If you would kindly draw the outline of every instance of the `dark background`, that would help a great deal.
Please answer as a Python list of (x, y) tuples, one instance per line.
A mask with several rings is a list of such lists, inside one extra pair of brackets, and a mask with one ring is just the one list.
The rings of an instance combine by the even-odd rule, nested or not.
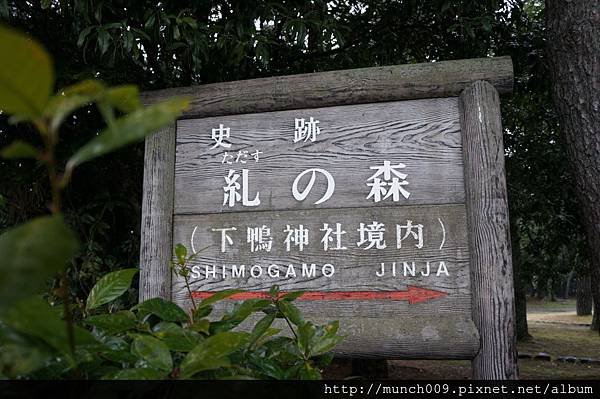
[[(524, 294), (553, 298), (572, 295), (578, 276), (582, 282), (589, 274), (589, 261), (584, 246), (582, 226), (563, 142), (552, 103), (546, 52), (544, 2), (530, 0), (336, 1), (143, 1), (139, 0), (0, 1), (0, 20), (25, 32), (43, 43), (55, 59), (58, 88), (93, 76), (112, 84), (134, 83), (146, 90), (270, 76), (373, 66), (504, 55), (512, 56), (515, 72), (515, 92), (501, 100), (514, 257), (517, 274), (517, 305), (524, 303)], [(143, 144), (138, 144), (79, 167), (64, 198), (64, 211), (84, 246), (71, 269), (72, 296), (83, 299), (100, 276), (114, 269), (138, 266), (143, 163)], [(0, 161), (0, 230), (46, 212), (50, 194), (44, 167), (33, 161)], [(63, 127), (58, 155), (64, 159), (103, 127), (95, 108), (90, 107), (74, 114)], [(0, 115), (0, 148), (18, 137), (35, 138), (28, 125), (12, 126)], [(135, 301), (137, 294), (133, 290), (120, 301)], [(522, 321), (519, 325), (520, 337), (527, 333)]]

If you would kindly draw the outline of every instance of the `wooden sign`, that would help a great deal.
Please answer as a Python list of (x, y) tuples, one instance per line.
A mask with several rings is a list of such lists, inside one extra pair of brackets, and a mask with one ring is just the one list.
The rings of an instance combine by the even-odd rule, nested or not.
[(511, 91), (512, 67), (508, 57), (362, 69), (228, 83), (147, 93), (148, 102), (174, 94), (192, 94), (194, 101), (191, 110), (175, 124), (147, 140), (144, 191), (141, 259), (141, 299), (161, 295), (189, 308), (189, 295), (182, 281), (171, 277), (168, 266), (174, 246), (180, 242), (197, 255), (192, 266), (192, 296), (203, 299), (222, 289), (244, 289), (216, 310), (221, 313), (233, 301), (262, 296), (275, 283), (284, 291), (306, 291), (296, 302), (308, 319), (320, 322), (338, 319), (346, 338), (336, 349), (337, 355), (364, 357), (474, 359), (475, 376), (482, 378), (512, 378), (516, 377), (512, 280), (498, 91)]

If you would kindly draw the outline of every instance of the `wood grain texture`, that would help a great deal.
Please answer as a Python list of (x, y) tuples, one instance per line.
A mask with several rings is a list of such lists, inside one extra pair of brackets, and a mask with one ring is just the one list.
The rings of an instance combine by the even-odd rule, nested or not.
[(140, 301), (156, 297), (171, 299), (171, 274), (169, 263), (171, 259), (174, 183), (175, 145), (176, 125), (172, 124), (147, 138), (145, 146), (144, 171), (141, 236), (140, 251), (140, 276), (139, 297)]
[[(318, 324), (325, 324), (335, 320), (340, 321), (340, 333), (345, 336), (344, 340), (335, 347), (333, 351), (336, 357), (347, 358), (419, 359), (472, 359), (478, 351), (479, 345), (479, 336), (477, 330), (470, 317), (465, 319), (458, 316), (446, 315), (442, 317), (435, 315), (424, 315), (418, 316), (399, 313), (392, 317), (385, 318), (366, 316), (345, 317), (338, 315), (327, 316), (312, 314), (304, 318)], [(238, 327), (241, 330), (250, 331), (262, 315), (252, 316)], [(290, 335), (288, 326), (282, 320), (276, 320), (273, 326), (280, 329), (284, 335)], [(377, 307), (372, 307), (371, 315), (377, 314)]]
[[(464, 186), (460, 128), (457, 97), (323, 108), (187, 120), (178, 120), (175, 183), (175, 214), (187, 214), (296, 209), (455, 203), (464, 202)], [(367, 182), (374, 172), (369, 166), (383, 165), (384, 160), (407, 165), (401, 172), (407, 174), (409, 198), (394, 202), (389, 199), (376, 203), (371, 199), (366, 199), (370, 191)], [(223, 205), (225, 178), (230, 168), (240, 173), (242, 168), (248, 169), (250, 200), (260, 191), (261, 204), (256, 207), (244, 207), (239, 203), (232, 207)], [(295, 178), (304, 170), (317, 167), (327, 170), (335, 180), (335, 193), (329, 200), (318, 205), (313, 205), (325, 192), (327, 186), (325, 177), (319, 174), (312, 191), (304, 201), (297, 201), (292, 195), (292, 186)], [(294, 119), (311, 117), (319, 120), (320, 132), (315, 142), (294, 142)], [(230, 149), (213, 148), (212, 130), (221, 124), (230, 128)], [(263, 152), (257, 162), (249, 156), (245, 164), (235, 163), (235, 159), (227, 158), (232, 164), (222, 164), (224, 151), (235, 154), (241, 150), (251, 154), (257, 149)], [(306, 187), (309, 176), (305, 176), (299, 187)]]
[(184, 118), (190, 118), (271, 111), (391, 101), (410, 99), (457, 96), (463, 89), (476, 80), (486, 80), (495, 86), (500, 93), (512, 92), (513, 82), (513, 69), (510, 57), (498, 57), (413, 64), (323, 72), (211, 84), (146, 92), (141, 94), (145, 103), (152, 103), (177, 95), (186, 95), (192, 97), (191, 105), (184, 114)]
[[(173, 244), (182, 243), (191, 248), (191, 237), (195, 228), (194, 245), (195, 249), (206, 248), (198, 254), (192, 265), (199, 265), (201, 276), (191, 281), (193, 291), (216, 291), (235, 288), (251, 291), (266, 291), (275, 283), (284, 291), (404, 291), (410, 285), (438, 290), (447, 293), (446, 297), (412, 305), (405, 301), (376, 300), (372, 301), (344, 300), (297, 302), (307, 315), (327, 315), (331, 317), (350, 317), (371, 314), (376, 308), (378, 317), (394, 317), (400, 314), (413, 316), (436, 315), (470, 317), (471, 307), (465, 206), (460, 204), (442, 206), (339, 209), (194, 215), (175, 215)], [(360, 235), (357, 230), (361, 222), (367, 224), (374, 221), (385, 224), (385, 249), (359, 247)], [(262, 226), (263, 224), (271, 228), (273, 243), (270, 252), (251, 252), (247, 239), (247, 227)], [(417, 240), (407, 239), (402, 242), (402, 248), (397, 248), (396, 224), (404, 225), (407, 219), (423, 226), (424, 246), (416, 248)], [(339, 222), (344, 232), (341, 244), (346, 250), (322, 250), (323, 223), (333, 226)], [(288, 253), (285, 242), (287, 224), (294, 228), (301, 224), (309, 231), (308, 244), (302, 251), (292, 245)], [(187, 308), (189, 299), (182, 279), (173, 279), (173, 300)], [(234, 226), (239, 230), (230, 232), (233, 244), (221, 252), (221, 232), (213, 232), (211, 228), (226, 228)], [(316, 274), (309, 276), (301, 276), (302, 263), (316, 264)], [(246, 266), (245, 277), (231, 278), (233, 264)], [(332, 277), (327, 277), (320, 272), (320, 267), (326, 263), (332, 264), (336, 270)], [(404, 276), (403, 261), (415, 263), (415, 276)], [(268, 276), (266, 267), (276, 264), (281, 274), (277, 277)], [(253, 277), (248, 270), (255, 265), (263, 266), (261, 277)], [(217, 266), (216, 277), (204, 275), (206, 265)], [(444, 261), (449, 275), (436, 275), (440, 261)], [(285, 277), (289, 264), (296, 266), (297, 277)], [(386, 263), (386, 275), (379, 277), (375, 273), (381, 269), (381, 262)], [(421, 269), (427, 275), (426, 261), (430, 261), (431, 272), (428, 277), (418, 273)], [(396, 262), (396, 276), (391, 276), (391, 262)], [(438, 219), (442, 220), (445, 232), (445, 241), (441, 250), (444, 233)]]
[(479, 80), (461, 94), (461, 124), (463, 133), (467, 215), (469, 230), (472, 293), (473, 303), (473, 320), (478, 328), (481, 336), (481, 348), (473, 362), (473, 375), (475, 379), (517, 379), (517, 373), (514, 296), (508, 208), (507, 199), (499, 97), (497, 92), (491, 84)]

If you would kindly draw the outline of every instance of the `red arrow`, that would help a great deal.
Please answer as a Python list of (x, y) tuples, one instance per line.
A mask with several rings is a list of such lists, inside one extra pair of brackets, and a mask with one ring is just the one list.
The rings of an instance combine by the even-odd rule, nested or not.
[[(448, 293), (440, 291), (419, 287), (409, 285), (407, 291), (308, 291), (298, 298), (298, 300), (316, 301), (321, 300), (391, 300), (398, 301), (407, 300), (409, 304), (413, 304), (447, 296)], [(264, 299), (271, 298), (267, 292), (243, 292), (232, 295), (225, 299), (231, 300)], [(213, 291), (196, 291), (191, 294), (196, 299), (206, 299), (216, 293)], [(280, 297), (286, 294), (286, 292), (279, 292)]]

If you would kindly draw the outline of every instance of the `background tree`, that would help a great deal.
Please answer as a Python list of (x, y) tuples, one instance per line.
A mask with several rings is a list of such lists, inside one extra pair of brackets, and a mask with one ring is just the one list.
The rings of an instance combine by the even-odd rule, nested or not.
[(600, 323), (598, 316), (600, 312), (600, 130), (600, 63), (598, 58), (600, 53), (600, 3), (595, 0), (585, 0), (570, 2), (546, 0), (547, 12), (548, 50), (552, 76), (553, 98), (566, 141), (569, 162), (574, 171), (577, 192), (583, 214), (583, 221), (591, 257), (591, 276), (594, 301), (594, 319), (591, 329), (599, 329)]
[[(548, 281), (555, 285), (587, 257), (581, 250), (582, 230), (570, 172), (566, 167), (565, 139), (558, 134), (558, 122), (553, 110), (545, 47), (544, 3), (540, 0), (444, 0), (391, 2), (382, 0), (291, 0), (286, 2), (261, 0), (225, 0), (164, 2), (156, 0), (74, 1), (29, 1), (0, 1), (0, 16), (5, 23), (18, 27), (44, 43), (56, 59), (57, 85), (62, 87), (85, 77), (96, 77), (110, 84), (135, 83), (143, 90), (251, 78), (338, 69), (500, 55), (511, 55), (515, 69), (515, 91), (502, 105), (514, 255), (519, 257), (517, 308), (523, 336), (527, 336), (524, 301), (529, 287), (539, 285), (544, 295), (552, 296)], [(84, 298), (99, 276), (124, 264), (137, 265), (138, 261), (143, 145), (112, 154), (92, 165), (82, 165), (65, 196), (64, 210), (71, 225), (75, 227), (85, 249), (72, 269), (71, 280), (76, 283), (72, 296)], [(41, 177), (39, 164), (29, 161), (17, 166), (0, 159), (0, 229), (44, 212), (48, 200), (45, 180)], [(101, 121), (94, 108), (88, 108), (71, 117), (60, 139), (58, 157), (66, 156), (96, 133)], [(0, 147), (18, 136), (31, 135), (23, 126), (10, 126), (0, 115)], [(130, 301), (137, 297), (133, 291), (119, 300)]]

